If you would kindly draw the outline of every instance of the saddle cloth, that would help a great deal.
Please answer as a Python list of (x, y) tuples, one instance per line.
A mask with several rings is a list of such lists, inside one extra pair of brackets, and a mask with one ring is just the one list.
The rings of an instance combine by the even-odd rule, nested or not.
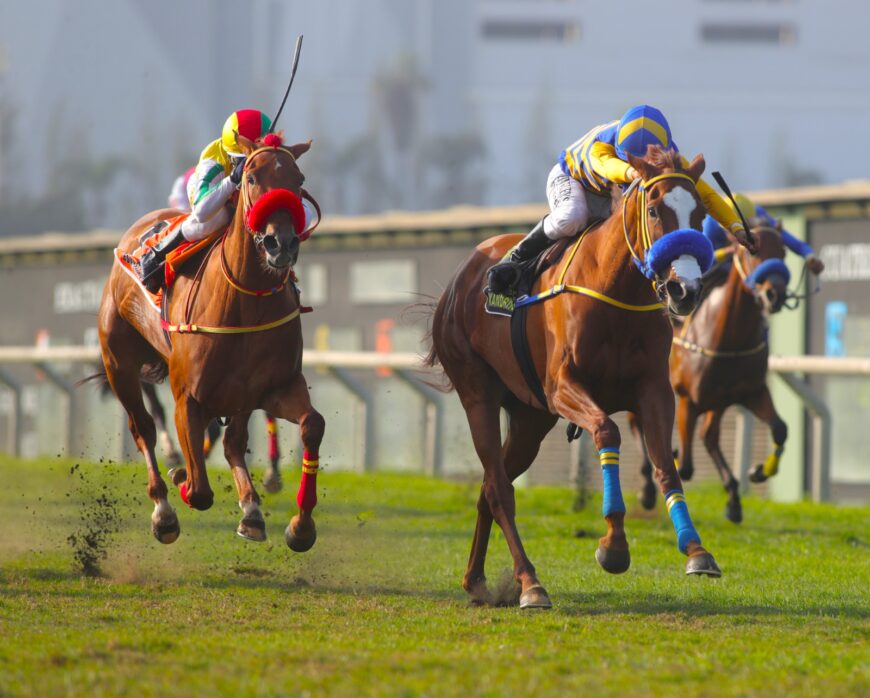
[[(178, 228), (189, 215), (186, 213), (166, 220), (170, 224), (156, 233), (151, 233), (151, 228), (139, 239), (140, 245), (134, 252), (127, 253), (117, 247), (114, 251), (116, 260), (119, 264), (137, 284), (154, 307), (159, 310), (164, 292), (163, 287), (156, 293), (149, 292), (141, 282), (134, 267), (146, 252), (169, 234)], [(173, 284), (182, 266), (192, 257), (213, 243), (217, 236), (213, 235), (194, 242), (185, 242), (168, 254), (164, 266), (165, 286), (166, 290)]]

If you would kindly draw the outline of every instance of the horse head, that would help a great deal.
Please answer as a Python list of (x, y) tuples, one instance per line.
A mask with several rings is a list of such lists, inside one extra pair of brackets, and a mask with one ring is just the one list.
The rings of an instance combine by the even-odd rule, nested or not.
[(280, 134), (269, 134), (262, 141), (252, 142), (239, 137), (240, 144), (247, 156), (241, 183), (241, 197), (246, 228), (263, 254), (268, 267), (279, 271), (294, 266), (298, 258), (300, 243), (307, 237), (305, 229), (306, 215), (301, 199), (301, 189), (305, 179), (296, 160), (310, 148), (310, 141), (289, 146), (283, 146)]
[[(701, 276), (712, 265), (713, 251), (709, 241), (699, 232), (706, 210), (695, 186), (705, 167), (704, 157), (698, 154), (687, 168), (683, 167), (679, 153), (651, 145), (644, 159), (629, 155), (630, 163), (642, 177), (626, 192), (625, 203), (629, 202), (631, 193), (635, 192), (637, 239), (629, 247), (636, 264), (642, 273), (653, 282), (659, 299), (666, 304), (670, 312), (679, 315), (686, 315), (694, 310), (700, 298)], [(625, 236), (629, 240), (629, 214), (623, 213)], [(643, 248), (642, 256), (636, 253), (634, 247), (638, 244)]]
[(757, 250), (753, 255), (744, 249), (737, 248), (734, 257), (734, 262), (747, 290), (752, 293), (756, 301), (766, 314), (780, 312), (787, 299), (787, 287), (790, 280), (790, 272), (784, 261), (785, 255), (785, 247), (782, 236), (782, 224), (778, 220), (775, 226), (764, 224), (754, 225), (751, 230), (757, 242)]

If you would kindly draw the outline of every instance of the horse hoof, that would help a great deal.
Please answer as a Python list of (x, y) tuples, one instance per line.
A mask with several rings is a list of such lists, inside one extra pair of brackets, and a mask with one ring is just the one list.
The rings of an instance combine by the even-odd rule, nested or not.
[(187, 476), (186, 469), (183, 467), (173, 467), (168, 470), (168, 475), (173, 484), (177, 487), (187, 480)]
[(544, 587), (540, 585), (534, 585), (522, 593), (519, 600), (519, 607), (522, 609), (548, 609), (552, 608), (552, 603)]
[(742, 509), (742, 505), (739, 500), (735, 502), (729, 502), (726, 506), (726, 518), (734, 524), (738, 524), (742, 522), (743, 518)]
[(651, 510), (655, 508), (657, 494), (655, 485), (651, 483), (648, 483), (644, 485), (639, 494), (639, 501), (642, 507), (646, 510)]
[(159, 523), (152, 521), (152, 532), (157, 541), (163, 544), (170, 544), (176, 541), (180, 534), (180, 525), (177, 516), (173, 518)]
[(282, 478), (279, 471), (270, 468), (263, 477), (263, 486), (268, 493), (274, 494), (280, 492), (282, 489)]
[(689, 481), (692, 479), (694, 472), (693, 466), (689, 466), (683, 465), (678, 469), (678, 473), (680, 477), (683, 481)]
[(748, 477), (751, 482), (756, 484), (765, 482), (768, 478), (768, 477), (764, 472), (762, 464), (756, 464), (750, 471)]
[(630, 566), (630, 553), (628, 549), (623, 550), (609, 549), (600, 544), (595, 553), (595, 559), (606, 572), (613, 574), (620, 574), (626, 572)]
[(711, 554), (705, 551), (690, 556), (686, 564), (686, 575), (704, 575), (717, 578), (723, 574)]
[(316, 540), (317, 535), (313, 519), (309, 519), (309, 525), (303, 528), (299, 524), (299, 517), (297, 514), (291, 521), (285, 529), (285, 540), (289, 548), (295, 552), (306, 552), (312, 548)]
[(241, 520), (237, 528), (237, 535), (247, 540), (255, 542), (264, 542), (266, 539), (265, 521), (261, 518), (246, 518)]

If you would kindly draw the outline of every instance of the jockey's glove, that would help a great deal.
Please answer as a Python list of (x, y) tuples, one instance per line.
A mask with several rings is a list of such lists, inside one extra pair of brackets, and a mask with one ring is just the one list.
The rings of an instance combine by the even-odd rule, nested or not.
[(232, 183), (237, 187), (239, 187), (242, 179), (244, 168), (247, 159), (243, 157), (236, 163), (231, 173), (229, 178)]

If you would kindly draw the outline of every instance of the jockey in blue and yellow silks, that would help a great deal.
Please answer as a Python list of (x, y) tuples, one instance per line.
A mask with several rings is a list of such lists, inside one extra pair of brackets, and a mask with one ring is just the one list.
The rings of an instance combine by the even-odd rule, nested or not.
[[(730, 266), (730, 242), (724, 229), (712, 216), (708, 215), (704, 220), (702, 230), (704, 234), (710, 241), (716, 253), (716, 260), (723, 262), (722, 266)], [(790, 250), (806, 260), (807, 268), (814, 274), (819, 275), (824, 269), (824, 265), (821, 259), (816, 256), (811, 246), (807, 243), (798, 239), (786, 230), (782, 228), (781, 235), (784, 245)], [(759, 224), (776, 227), (778, 223), (762, 206), (756, 205), (744, 194), (738, 193), (734, 195), (737, 206), (745, 219), (751, 224)]]
[[(489, 273), (489, 290), (496, 293), (507, 292), (516, 281), (519, 263), (533, 258), (557, 239), (573, 236), (594, 219), (610, 217), (611, 209), (611, 185), (615, 183), (626, 187), (640, 176), (627, 160), (629, 155), (644, 157), (650, 144), (677, 150), (668, 122), (659, 110), (647, 105), (639, 105), (628, 110), (620, 120), (597, 126), (564, 150), (548, 175), (546, 190), (550, 211), (511, 252), (508, 259), (492, 267)], [(721, 197), (703, 180), (698, 180), (697, 190), (708, 212), (725, 227), (738, 242), (746, 245), (747, 235), (740, 220)], [(682, 157), (684, 167), (689, 163)]]

